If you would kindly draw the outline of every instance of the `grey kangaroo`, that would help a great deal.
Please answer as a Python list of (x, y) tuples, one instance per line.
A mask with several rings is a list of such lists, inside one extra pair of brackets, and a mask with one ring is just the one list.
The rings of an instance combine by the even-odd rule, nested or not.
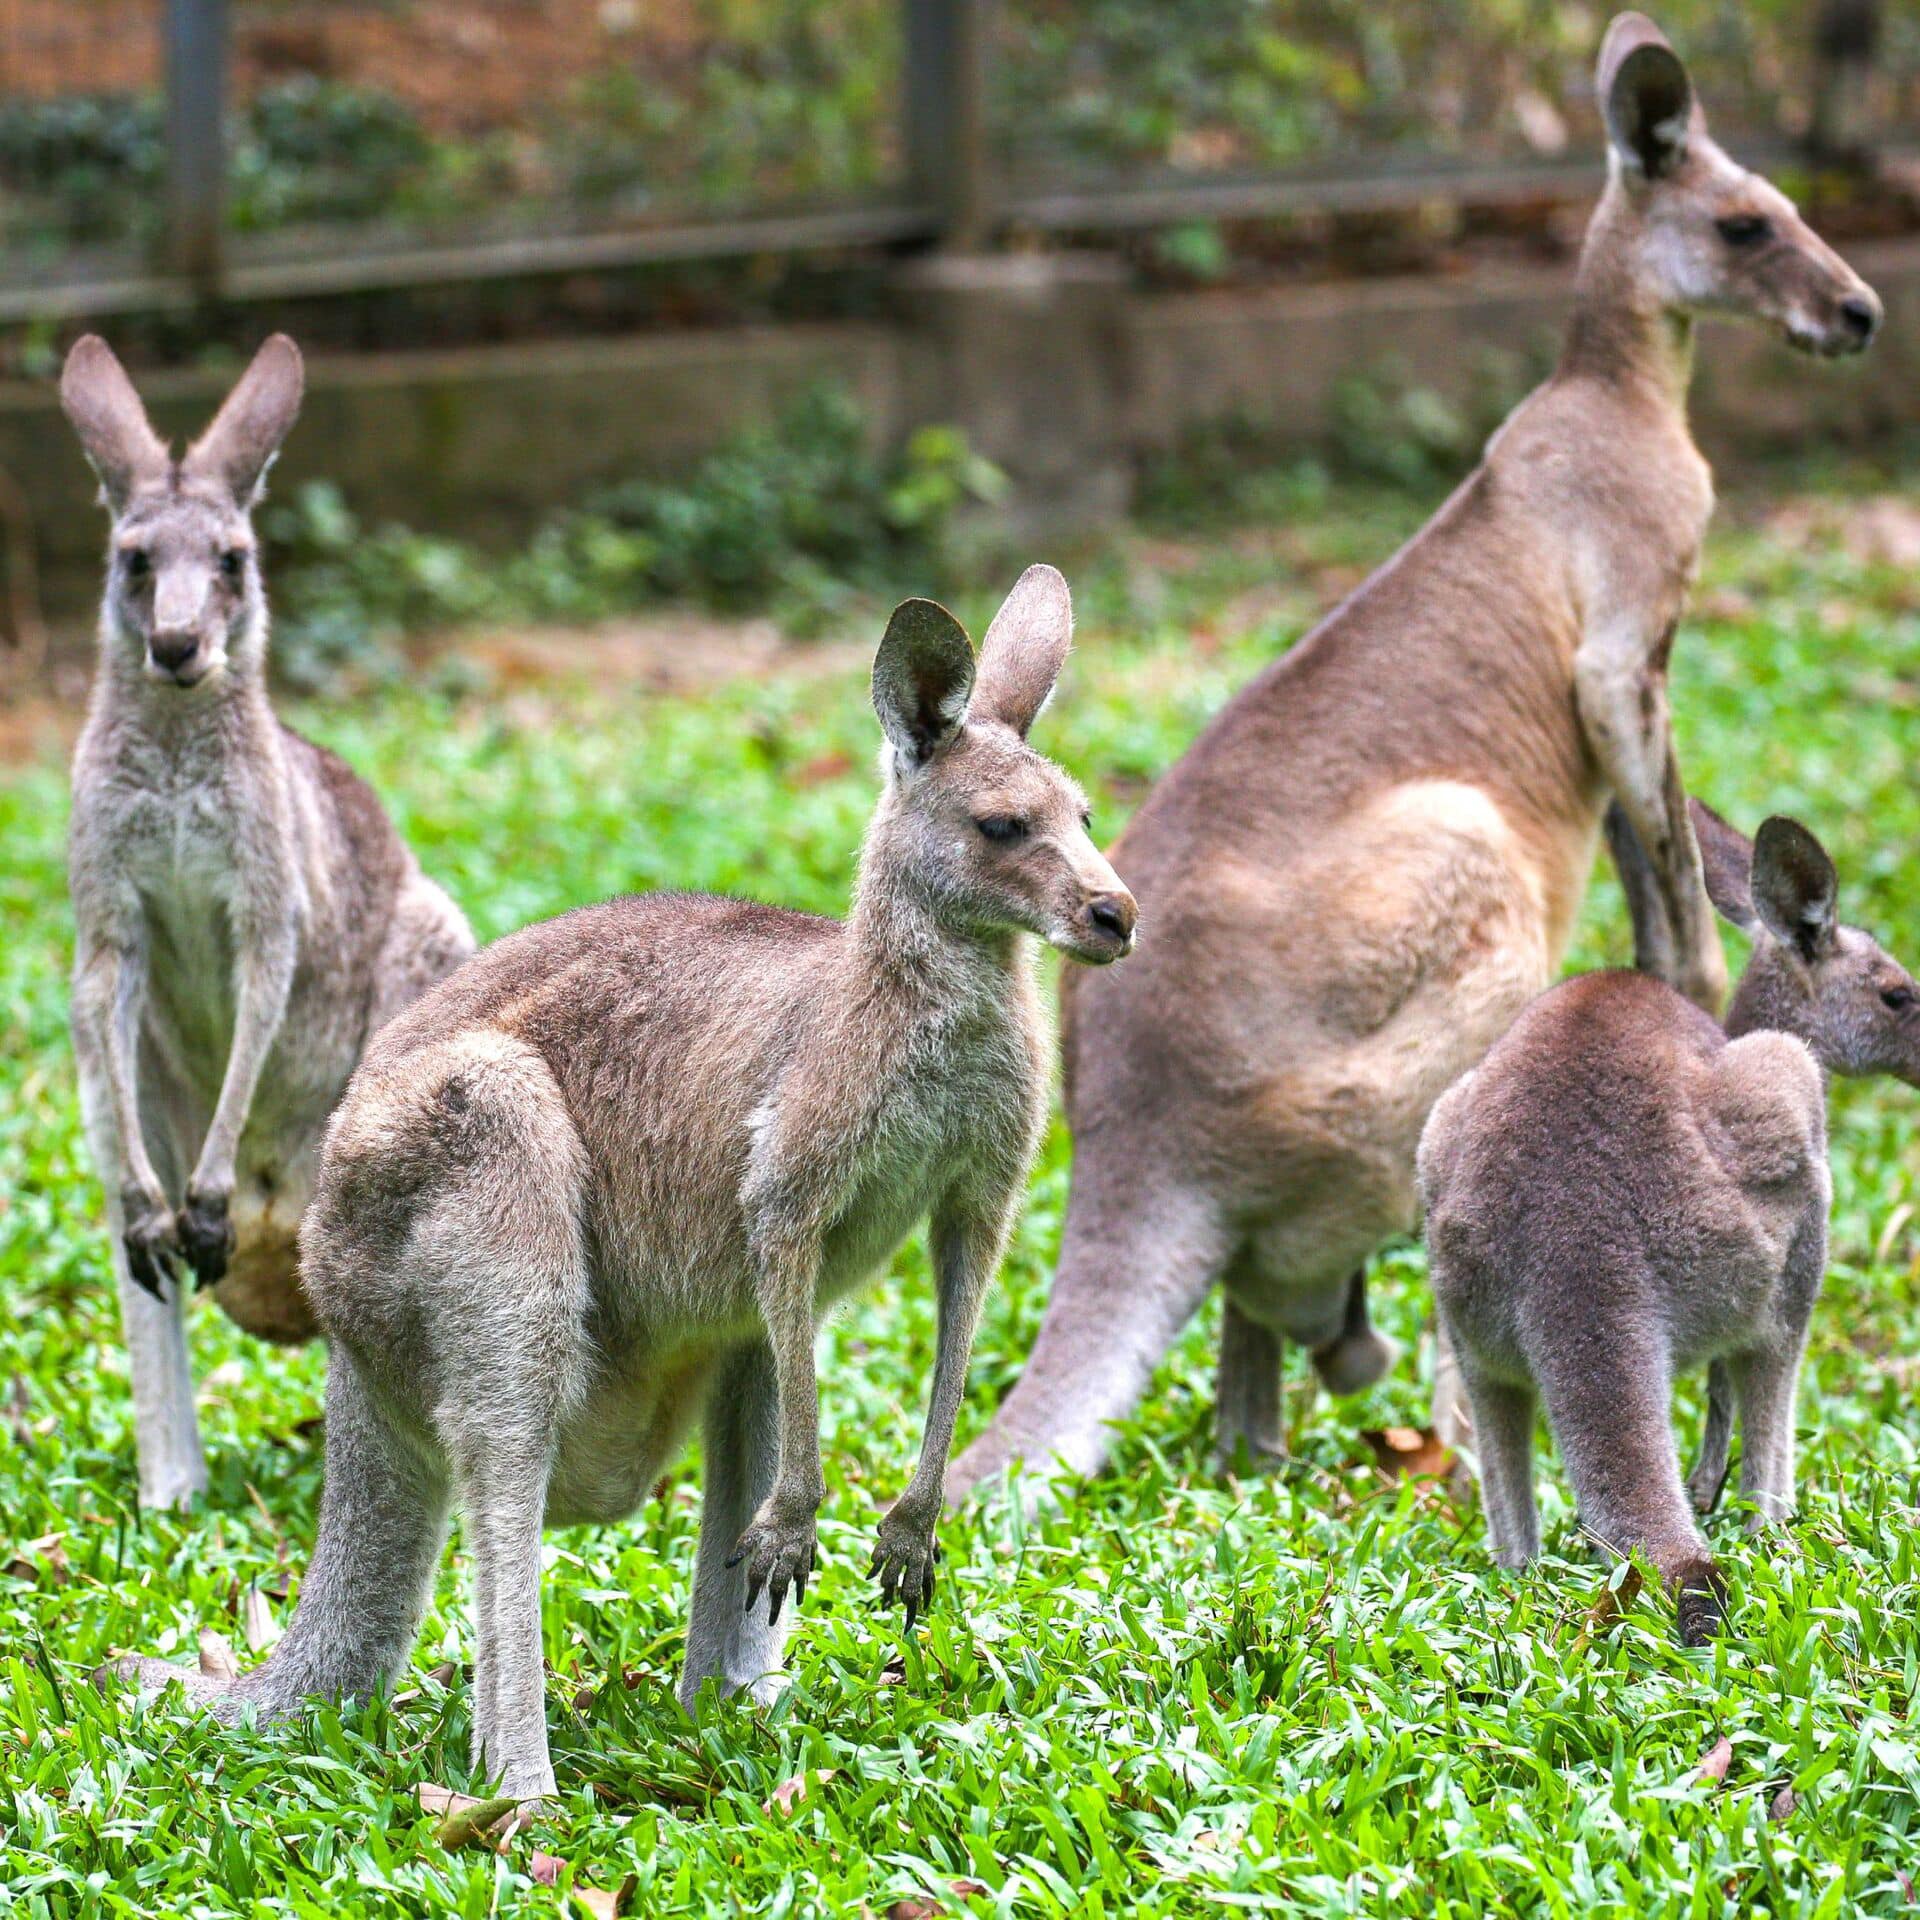
[(474, 950), (467, 922), (418, 866), (369, 789), (341, 762), (276, 721), (266, 687), (268, 617), (250, 511), (302, 398), (302, 361), (291, 340), (268, 340), (207, 429), (178, 460), (156, 434), (127, 375), (104, 341), (83, 337), (68, 355), (60, 392), (112, 516), (96, 676), (74, 763), (69, 876), (78, 937), (71, 1016), (86, 1129), (106, 1194), (134, 1391), (140, 1500), (153, 1506), (184, 1502), (206, 1487), (185, 1330), (185, 1275), (190, 1271), (240, 1327), (274, 1341), (304, 1341), (317, 1329), (297, 1272), (296, 1239), (325, 1125), (371, 1033)]
[[(475, 1567), (475, 1762), (522, 1798), (554, 1789), (543, 1711), (539, 1541), (543, 1523), (608, 1522), (632, 1512), (698, 1417), (707, 1479), (681, 1695), (691, 1705), (707, 1679), (763, 1695), (776, 1683), (785, 1596), (805, 1593), (822, 1495), (814, 1347), (819, 1314), (884, 1263), (917, 1220), (928, 1218), (938, 1301), (937, 1349), (922, 1452), (911, 1481), (881, 1522), (873, 1569), (911, 1617), (930, 1600), (946, 1465), (979, 1305), (999, 1260), (1046, 1110), (1050, 1043), (1030, 975), (1029, 933), (1091, 964), (1117, 961), (1133, 946), (1135, 904), (1090, 839), (1079, 789), (1025, 742), (1069, 648), (1071, 605), (1060, 574), (1038, 566), (1021, 577), (974, 656), (959, 623), (930, 601), (908, 601), (894, 613), (873, 668), (873, 699), (885, 733), (884, 782), (846, 923), (732, 900), (664, 894), (586, 908), (501, 941), (395, 1021), (374, 1043), (332, 1125), (305, 1237), (305, 1281), (331, 1348), (325, 1488), (318, 1544), (294, 1620), (276, 1653), (230, 1695), (278, 1711), (311, 1694), (367, 1693), (406, 1661), (457, 1494)], [(177, 1677), (162, 1662), (128, 1661), (121, 1670), (147, 1680)]]
[(1367, 1319), (1362, 1265), (1384, 1241), (1415, 1226), (1414, 1150), (1431, 1103), (1553, 978), (1586, 886), (1610, 798), (1653, 881), (1635, 895), (1642, 956), (1701, 1006), (1717, 1010), (1726, 981), (1675, 761), (1666, 694), (1666, 661), (1712, 507), (1711, 474), (1689, 435), (1685, 407), (1696, 312), (1743, 313), (1820, 354), (1858, 351), (1877, 330), (1879, 302), (1771, 185), (1736, 166), (1708, 137), (1681, 61), (1648, 20), (1629, 13), (1609, 27), (1596, 77), (1610, 140), (1609, 178), (1587, 234), (1559, 370), (1501, 427), (1477, 469), (1415, 540), (1227, 706), (1150, 795), (1112, 853), (1154, 930), (1139, 961), (1113, 975), (1066, 982), (1062, 1045), (1076, 1162), (1057, 1275), (1029, 1366), (986, 1432), (954, 1466), (958, 1494), (1016, 1462), (1093, 1472), (1170, 1344), (1216, 1282), (1225, 1287), (1215, 1435), (1223, 1458), (1277, 1456), (1282, 1343), (1300, 1342), (1335, 1391), (1368, 1385), (1392, 1359)]
[[(1490, 1542), (1502, 1567), (1523, 1567), (1539, 1550), (1531, 1471), (1536, 1396), (1542, 1397), (1587, 1529), (1614, 1551), (1644, 1550), (1677, 1596), (1682, 1637), (1697, 1644), (1718, 1627), (1723, 1586), (1682, 1485), (1670, 1415), (1675, 1374), (1711, 1363), (1730, 1380), (1742, 1427), (1742, 1490), (1758, 1527), (1793, 1507), (1794, 1391), (1810, 1313), (1824, 1276), (1829, 1198), (1823, 1076), (1889, 1074), (1920, 1086), (1920, 997), (1910, 976), (1866, 933), (1836, 924), (1837, 876), (1823, 847), (1803, 826), (1779, 816), (1764, 822), (1753, 844), (1695, 803), (1707, 885), (1717, 908), (1756, 942), (1722, 1029), (1670, 988), (1643, 973), (1593, 973), (1562, 984), (1536, 1001), (1485, 1058), (1435, 1105), (1418, 1152), (1434, 1292), (1470, 1395)], [(1723, 1433), (1701, 1471), (1717, 1485), (1725, 1460)]]

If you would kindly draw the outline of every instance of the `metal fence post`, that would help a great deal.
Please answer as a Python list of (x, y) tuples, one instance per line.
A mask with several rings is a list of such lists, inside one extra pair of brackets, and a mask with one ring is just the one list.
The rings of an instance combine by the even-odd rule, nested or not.
[(957, 252), (977, 248), (986, 240), (992, 217), (987, 130), (987, 85), (990, 0), (905, 0), (905, 129), (910, 189), (915, 199), (938, 210), (942, 246)]
[(222, 263), (226, 178), (225, 121), (229, 56), (229, 0), (167, 0), (166, 29), (167, 139), (167, 265), (209, 294), (217, 288)]

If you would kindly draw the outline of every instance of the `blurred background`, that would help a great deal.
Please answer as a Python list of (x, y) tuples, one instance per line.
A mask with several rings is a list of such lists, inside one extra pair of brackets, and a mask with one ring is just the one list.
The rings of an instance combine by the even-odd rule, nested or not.
[[(1553, 0), (339, 0), (0, 0), (0, 556), (14, 680), (84, 629), (99, 545), (87, 478), (50, 399), (60, 355), (83, 326), (107, 332), (176, 431), (192, 425), (267, 330), (293, 331), (313, 361), (312, 402), (288, 452), (270, 531), (283, 552), (288, 672), (317, 686), (365, 647), (364, 628), (403, 631), (493, 613), (574, 616), (662, 596), (782, 606), (804, 625), (859, 587), (924, 583), (949, 532), (1097, 530), (1152, 489), (1155, 463), (1325, 453), (1405, 475), (1458, 464), (1550, 360), (1575, 249), (1603, 164), (1590, 75), (1607, 8)], [(1770, 341), (1717, 336), (1703, 359), (1699, 412), (1709, 452), (1736, 461), (1821, 441), (1870, 446), (1903, 429), (1916, 405), (1906, 285), (1920, 283), (1919, 6), (1896, 0), (1673, 0), (1660, 10), (1726, 143), (1782, 181), (1889, 296), (1894, 321), (1868, 369), (1814, 382)], [(418, 536), (355, 588), (340, 584), (384, 529)]]

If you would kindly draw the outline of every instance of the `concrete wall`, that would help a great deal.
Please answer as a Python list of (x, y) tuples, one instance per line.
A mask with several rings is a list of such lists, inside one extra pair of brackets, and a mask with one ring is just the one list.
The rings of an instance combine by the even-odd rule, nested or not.
[[(884, 441), (923, 421), (954, 419), (1013, 473), (1028, 513), (1098, 519), (1119, 507), (1130, 462), (1205, 423), (1238, 414), (1307, 445), (1329, 429), (1328, 398), (1337, 380), (1397, 360), (1423, 385), (1458, 393), (1495, 348), (1525, 351), (1559, 330), (1569, 288), (1563, 272), (1510, 272), (1213, 294), (1140, 295), (1106, 263), (1067, 256), (941, 263), (906, 276), (895, 321), (638, 336), (633, 339), (316, 360), (307, 405), (275, 480), (282, 490), (319, 475), (337, 481), (361, 514), (498, 543), (522, 534), (548, 510), (619, 474), (679, 466), (819, 379), (851, 388)], [(1702, 330), (1695, 414), (1709, 453), (1723, 460), (1794, 446), (1809, 434), (1858, 439), (1920, 421), (1920, 242), (1858, 249), (1852, 257), (1888, 302), (1887, 332), (1863, 362), (1815, 367), (1766, 336), (1717, 322)], [(102, 532), (89, 478), (49, 384), (0, 383), (0, 461), (32, 501), (51, 610), (68, 613), (91, 597)], [(195, 372), (157, 377), (147, 385), (162, 429), (184, 435), (205, 418), (230, 376)]]

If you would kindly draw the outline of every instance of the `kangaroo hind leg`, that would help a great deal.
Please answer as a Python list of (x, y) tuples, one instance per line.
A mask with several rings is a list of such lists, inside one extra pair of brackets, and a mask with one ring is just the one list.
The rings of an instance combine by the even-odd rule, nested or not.
[(1671, 1414), (1672, 1372), (1663, 1341), (1614, 1326), (1603, 1343), (1583, 1338), (1570, 1351), (1541, 1353), (1536, 1364), (1554, 1436), (1567, 1467), (1584, 1526), (1611, 1552), (1645, 1551), (1675, 1598), (1682, 1641), (1691, 1646), (1706, 1643), (1717, 1631), (1724, 1609), (1724, 1581), (1696, 1524), (1692, 1503), (1682, 1479)]
[(1057, 1270), (1041, 1326), (1023, 1374), (986, 1431), (948, 1470), (947, 1497), (952, 1505), (1018, 1460), (1042, 1472), (1061, 1462), (1076, 1476), (1097, 1473), (1110, 1451), (1113, 1424), (1132, 1414), (1159, 1364), (1223, 1270), (1231, 1243), (1211, 1198), (1181, 1189), (1162, 1192), (1106, 1177), (1085, 1164), (1076, 1170)]

